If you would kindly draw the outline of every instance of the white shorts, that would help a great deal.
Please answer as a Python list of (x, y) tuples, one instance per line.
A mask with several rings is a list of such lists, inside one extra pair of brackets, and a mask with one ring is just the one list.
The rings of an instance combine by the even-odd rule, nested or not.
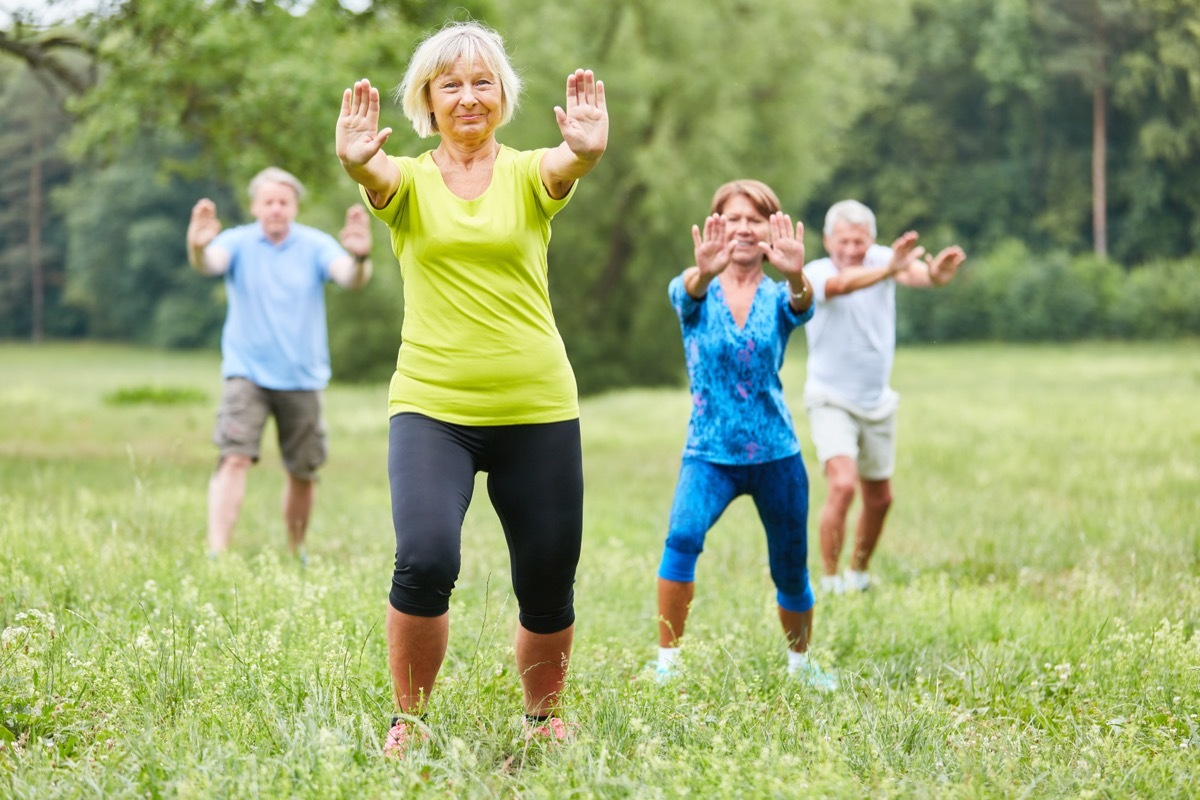
[(868, 418), (823, 399), (809, 402), (807, 408), (812, 436), (818, 459), (822, 466), (832, 457), (847, 456), (855, 459), (859, 477), (868, 480), (884, 480), (891, 477), (895, 467), (895, 411), (879, 419)]

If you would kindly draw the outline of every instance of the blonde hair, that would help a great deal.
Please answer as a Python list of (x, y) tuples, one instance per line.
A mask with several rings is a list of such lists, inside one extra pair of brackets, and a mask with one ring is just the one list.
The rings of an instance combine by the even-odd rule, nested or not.
[(726, 204), (735, 196), (745, 196), (756, 209), (760, 213), (767, 217), (781, 209), (780, 201), (772, 189), (764, 183), (753, 179), (742, 179), (729, 182), (718, 188), (712, 200), (710, 213), (722, 213)]
[(297, 201), (303, 197), (305, 190), (300, 181), (292, 174), (280, 168), (272, 166), (262, 170), (251, 179), (248, 188), (248, 194), (251, 200), (254, 200), (256, 194), (264, 184), (277, 183), (288, 185), (295, 190)]
[(872, 239), (877, 237), (876, 218), (870, 208), (857, 200), (847, 199), (835, 203), (828, 211), (825, 219), (824, 234), (831, 235), (837, 223), (842, 222), (852, 226), (866, 227)]
[(461, 22), (450, 24), (428, 37), (420, 44), (409, 63), (403, 80), (392, 95), (401, 102), (404, 114), (410, 121), (418, 136), (425, 138), (438, 131), (430, 106), (430, 82), (451, 68), (458, 59), (480, 62), (498, 76), (501, 88), (500, 126), (509, 123), (516, 109), (521, 89), (521, 81), (515, 72), (507, 56), (502, 38), (493, 30), (474, 22)]

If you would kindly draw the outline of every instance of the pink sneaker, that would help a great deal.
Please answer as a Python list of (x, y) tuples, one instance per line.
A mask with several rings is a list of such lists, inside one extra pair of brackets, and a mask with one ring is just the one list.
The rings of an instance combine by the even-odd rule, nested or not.
[(542, 740), (552, 744), (564, 743), (573, 739), (579, 726), (574, 723), (568, 723), (555, 715), (539, 722), (526, 718), (524, 723), (526, 739), (530, 741), (535, 740)]
[(382, 751), (384, 755), (398, 759), (403, 759), (406, 755), (409, 748), (415, 741), (420, 742), (428, 740), (428, 734), (422, 729), (415, 726), (407, 720), (396, 719), (387, 735)]

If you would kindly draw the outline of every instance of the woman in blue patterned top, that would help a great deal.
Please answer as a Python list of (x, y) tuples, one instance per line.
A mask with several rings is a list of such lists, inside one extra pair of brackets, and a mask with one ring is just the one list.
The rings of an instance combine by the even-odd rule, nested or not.
[[(806, 658), (815, 604), (807, 567), (808, 480), (793, 422), (784, 398), (779, 374), (790, 333), (813, 316), (813, 289), (804, 274), (803, 225), (781, 212), (777, 196), (767, 185), (755, 180), (738, 180), (718, 188), (703, 228), (692, 226), (696, 263), (671, 281), (668, 294), (680, 320), (693, 406), (663, 554), (658, 573), (659, 653), (656, 672), (660, 679), (670, 677), (678, 665), (680, 643), (695, 587), (695, 567), (708, 532), (735, 497), (747, 494), (753, 498), (766, 531), (771, 576), (775, 585), (780, 619), (789, 643), (788, 671), (823, 689), (833, 688), (834, 680)], [(787, 279), (779, 282), (764, 275), (763, 262), (768, 262)]]

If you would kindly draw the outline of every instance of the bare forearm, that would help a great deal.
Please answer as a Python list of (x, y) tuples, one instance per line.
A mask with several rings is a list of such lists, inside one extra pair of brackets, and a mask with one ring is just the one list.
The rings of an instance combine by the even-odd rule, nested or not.
[(363, 186), (372, 205), (377, 208), (383, 208), (395, 194), (400, 182), (400, 170), (380, 149), (366, 164), (353, 164), (342, 161), (342, 165), (347, 174), (357, 183)]
[(543, 155), (543, 174), (546, 187), (554, 197), (560, 199), (566, 196), (574, 182), (585, 176), (593, 170), (603, 155), (603, 151), (593, 155), (583, 156), (575, 154), (565, 142)]
[(701, 300), (706, 296), (709, 286), (716, 276), (702, 274), (697, 267), (691, 267), (684, 272), (683, 281), (685, 290), (689, 296), (696, 300)]

